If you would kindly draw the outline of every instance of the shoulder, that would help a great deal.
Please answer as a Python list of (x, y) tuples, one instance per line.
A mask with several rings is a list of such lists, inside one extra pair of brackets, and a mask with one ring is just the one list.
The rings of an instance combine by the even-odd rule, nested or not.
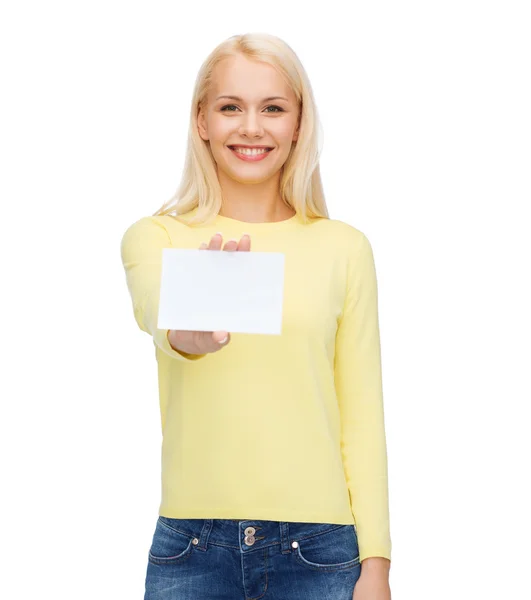
[(123, 233), (122, 238), (148, 233), (162, 229), (163, 231), (165, 228), (164, 217), (148, 215), (150, 216), (143, 216), (127, 226)]
[(361, 251), (364, 246), (370, 245), (366, 234), (360, 229), (349, 223), (336, 219), (331, 219), (326, 218), (318, 220), (314, 225), (316, 232), (333, 242), (334, 246), (338, 246), (342, 249), (355, 253)]
[(120, 244), (120, 249), (123, 260), (137, 254), (151, 251), (157, 248), (171, 246), (171, 238), (168, 229), (167, 216), (153, 216), (149, 215), (140, 218), (128, 225), (121, 235)]
[(187, 226), (168, 215), (148, 215), (140, 218), (127, 226), (122, 235), (122, 244), (141, 239), (166, 239), (170, 240), (172, 230)]

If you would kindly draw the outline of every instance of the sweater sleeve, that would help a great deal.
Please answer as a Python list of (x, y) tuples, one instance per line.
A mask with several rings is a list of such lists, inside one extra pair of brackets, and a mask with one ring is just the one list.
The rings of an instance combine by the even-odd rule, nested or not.
[(377, 282), (371, 243), (362, 232), (358, 232), (355, 248), (349, 259), (348, 280), (345, 304), (336, 335), (335, 379), (341, 422), (341, 449), (344, 467), (360, 549), (360, 560), (370, 557), (383, 557), (391, 559), (391, 545), (389, 515), (387, 455), (383, 404)]
[(159, 348), (169, 356), (177, 360), (191, 362), (203, 358), (207, 354), (193, 355), (178, 351), (171, 346), (167, 337), (169, 329), (157, 329), (162, 263), (162, 249), (172, 247), (171, 239), (166, 229), (160, 221), (155, 216), (146, 216), (129, 226), (122, 237), (120, 246), (122, 263), (125, 271), (127, 286), (131, 297), (134, 316), (140, 329), (151, 335), (155, 346)]

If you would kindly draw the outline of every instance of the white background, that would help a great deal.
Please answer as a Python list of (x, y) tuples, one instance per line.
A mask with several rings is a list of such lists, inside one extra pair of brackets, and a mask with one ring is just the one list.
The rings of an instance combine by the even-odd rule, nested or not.
[(531, 55), (529, 3), (512, 1), (296, 2), (5, 2), (0, 12), (1, 126), (2, 373), (0, 395), (2, 596), (11, 600), (49, 596), (57, 599), (140, 600), (160, 496), (160, 425), (153, 341), (135, 323), (118, 250), (122, 234), (131, 223), (156, 211), (175, 191), (181, 176), (193, 83), (202, 61), (219, 42), (234, 34), (261, 30), (282, 37), (296, 52), (309, 73), (325, 132), (321, 168), (330, 216), (348, 222), (366, 233), (373, 246), (378, 276), (393, 550), (391, 573), (392, 600), (529, 598), (530, 521), (529, 468), (530, 343), (529, 206), (531, 199)]

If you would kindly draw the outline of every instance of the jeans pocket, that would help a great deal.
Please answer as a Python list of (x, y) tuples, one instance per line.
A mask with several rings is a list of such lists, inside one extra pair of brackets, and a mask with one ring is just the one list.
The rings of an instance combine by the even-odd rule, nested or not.
[(180, 563), (188, 559), (193, 553), (195, 536), (178, 529), (178, 520), (165, 517), (159, 515), (148, 558), (151, 563), (159, 565), (171, 565)]
[(309, 569), (324, 571), (334, 571), (352, 568), (360, 565), (358, 539), (354, 525), (337, 525), (324, 532), (294, 540), (297, 544), (294, 555), (298, 563)]

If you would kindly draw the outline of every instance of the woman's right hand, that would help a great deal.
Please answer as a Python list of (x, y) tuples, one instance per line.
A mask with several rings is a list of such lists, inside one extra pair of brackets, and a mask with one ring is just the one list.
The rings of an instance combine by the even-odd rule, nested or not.
[[(189, 354), (199, 355), (216, 352), (225, 346), (230, 342), (230, 333), (225, 331), (194, 331), (170, 330), (168, 333), (168, 341), (173, 348), (179, 351)], [(226, 242), (222, 249), (225, 251), (250, 251), (250, 247), (251, 243), (249, 235), (245, 234), (239, 241), (232, 239)], [(213, 235), (208, 245), (205, 241), (199, 247), (200, 250), (221, 250), (223, 240), (221, 232)]]

